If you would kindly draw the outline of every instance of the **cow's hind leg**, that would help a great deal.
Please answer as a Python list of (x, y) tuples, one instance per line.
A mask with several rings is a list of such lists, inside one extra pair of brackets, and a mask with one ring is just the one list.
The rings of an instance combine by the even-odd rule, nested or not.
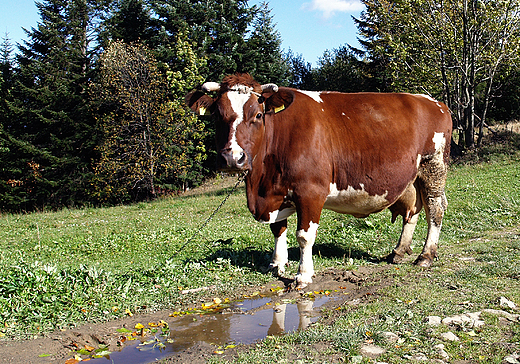
[(400, 238), (397, 245), (391, 254), (386, 258), (389, 263), (397, 264), (401, 263), (403, 258), (404, 258), (405, 254), (411, 255), (413, 252), (410, 247), (415, 229), (419, 218), (419, 212), (407, 220), (403, 215), (403, 225)]
[(419, 190), (421, 190), (415, 181), (412, 185), (411, 183), (400, 198), (390, 209), (392, 212), (392, 222), (394, 222), (397, 216), (401, 215), (403, 220), (403, 224), (400, 238), (397, 245), (391, 254), (387, 258), (387, 262), (395, 264), (400, 264), (406, 253), (407, 254), (411, 255), (413, 252), (410, 247), (415, 229), (419, 218), (419, 213), (422, 208), (422, 199)]
[(433, 157), (422, 162), (419, 171), (419, 178), (421, 182), (420, 192), (426, 215), (428, 226), (428, 231), (426, 240), (422, 251), (414, 263), (419, 266), (426, 267), (431, 266), (433, 259), (437, 257), (437, 246), (441, 230), (443, 217), (447, 207), (447, 200), (445, 194), (445, 186), (447, 171), (447, 166), (443, 159), (442, 153), (436, 153)]
[(285, 268), (288, 263), (288, 257), (287, 234), (287, 219), (281, 221), (270, 224), (270, 228), (274, 236), (275, 244), (275, 248), (272, 256), (272, 260), (270, 264), (268, 269), (273, 272), (274, 276), (282, 276), (285, 272)]

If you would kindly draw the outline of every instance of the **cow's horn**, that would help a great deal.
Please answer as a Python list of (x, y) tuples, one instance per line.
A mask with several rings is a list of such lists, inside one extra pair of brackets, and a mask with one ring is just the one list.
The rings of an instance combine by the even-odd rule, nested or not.
[(261, 86), (262, 90), (262, 92), (277, 92), (278, 90), (278, 86), (276, 84), (270, 83)]
[(202, 85), (202, 90), (205, 92), (215, 91), (219, 91), (220, 89), (220, 84), (215, 82), (207, 82)]

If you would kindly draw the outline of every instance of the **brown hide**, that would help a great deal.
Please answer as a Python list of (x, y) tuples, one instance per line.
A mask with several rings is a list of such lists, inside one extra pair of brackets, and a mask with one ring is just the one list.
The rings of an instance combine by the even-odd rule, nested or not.
[[(408, 216), (416, 204), (415, 189), (413, 185), (417, 172), (418, 156), (424, 157), (433, 155), (435, 151), (433, 137), (436, 132), (451, 136), (451, 118), (447, 108), (425, 97), (407, 94), (387, 94), (365, 93), (352, 94), (332, 93), (321, 93), (322, 104), (293, 89), (280, 88), (279, 92), (265, 103), (268, 111), (265, 116), (266, 132), (265, 153), (252, 170), (252, 179), (262, 180), (261, 199), (265, 199), (269, 195), (277, 196), (268, 205), (280, 203), (288, 190), (297, 191), (300, 185), (312, 184), (314, 191), (323, 198), (329, 191), (329, 183), (336, 183), (338, 190), (345, 190), (350, 186), (355, 189), (363, 189), (370, 195), (385, 195), (389, 206), (403, 195), (396, 210), (399, 215)], [(266, 219), (265, 213), (279, 206), (267, 206), (262, 202), (250, 207), (256, 218)], [(284, 110), (274, 113), (274, 108), (282, 104), (283, 100), (289, 100)], [(449, 154), (449, 141), (443, 153), (446, 160)], [(255, 200), (254, 191), (248, 196)]]

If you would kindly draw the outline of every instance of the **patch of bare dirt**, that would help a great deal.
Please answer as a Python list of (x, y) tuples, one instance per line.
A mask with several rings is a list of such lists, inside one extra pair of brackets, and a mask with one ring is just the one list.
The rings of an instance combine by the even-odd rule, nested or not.
[(512, 121), (514, 122), (509, 122), (507, 123), (494, 126), (489, 127), (496, 132), (501, 131), (505, 131), (507, 132), (520, 134), (520, 121)]
[(240, 178), (240, 174), (233, 174), (221, 173), (215, 177), (207, 180), (199, 186), (193, 189), (187, 191), (182, 194), (184, 196), (196, 196), (214, 192), (221, 192), (234, 187)]
[[(134, 330), (136, 323), (158, 322), (162, 320), (169, 322), (171, 311), (160, 311), (154, 313), (138, 315), (104, 323), (94, 324), (89, 324), (69, 330), (55, 332), (33, 340), (17, 341), (0, 341), (0, 363), (22, 363), (26, 364), (41, 363), (64, 363), (73, 356), (72, 352), (84, 348), (97, 348), (105, 345), (110, 352), (117, 352), (127, 345), (132, 344), (131, 340), (122, 342), (122, 334), (116, 330), (123, 328)], [(346, 305), (356, 306), (367, 302), (377, 296), (379, 290), (391, 283), (384, 271), (388, 269), (388, 265), (374, 265), (367, 267), (363, 267), (356, 271), (349, 271), (338, 269), (329, 269), (317, 274), (312, 284), (302, 291), (286, 289), (278, 291), (274, 296), (271, 287), (289, 287), (292, 281), (288, 279), (275, 279), (267, 285), (260, 287), (249, 287), (240, 293), (245, 296), (261, 292), (272, 295), (273, 306), (278, 301), (297, 301), (314, 292), (330, 291), (331, 299), (319, 309), (328, 309)], [(214, 355), (215, 346), (202, 340), (198, 341), (196, 333), (190, 328), (186, 333), (186, 340), (185, 349), (179, 351), (164, 359), (163, 363), (205, 363), (210, 356)], [(247, 346), (240, 346), (224, 352), (224, 357), (233, 357), (240, 350), (247, 350)], [(331, 314), (321, 320), (334, 321), (340, 313), (333, 309)], [(213, 297), (208, 290), (207, 300), (211, 301)], [(263, 309), (258, 307), (252, 311)], [(152, 362), (146, 360), (141, 363)]]

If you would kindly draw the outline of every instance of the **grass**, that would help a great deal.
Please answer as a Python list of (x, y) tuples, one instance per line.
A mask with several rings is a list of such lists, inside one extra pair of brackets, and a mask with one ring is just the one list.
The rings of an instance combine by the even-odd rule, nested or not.
[[(183, 304), (179, 290), (211, 285), (217, 281), (219, 290), (227, 290), (238, 282), (254, 285), (267, 281), (268, 277), (256, 269), (259, 264), (265, 264), (269, 250), (267, 230), (253, 222), (244, 205), (243, 190), (231, 196), (225, 208), (206, 230), (182, 251), (178, 250), (224, 198), (221, 193), (200, 196), (171, 198), (150, 203), (99, 209), (65, 210), (53, 213), (38, 213), (27, 215), (4, 215), (0, 220), (0, 321), (3, 335), (28, 337), (57, 328), (69, 327), (87, 321), (94, 322), (108, 320), (125, 314), (125, 310), (132, 312), (172, 307)], [(266, 242), (258, 251), (257, 237)], [(225, 240), (233, 237), (233, 243), (228, 247)], [(257, 265), (250, 263), (252, 257), (258, 261)]]
[[(0, 217), (0, 336), (11, 338), (28, 338), (59, 328), (66, 328), (86, 322), (106, 321), (130, 313), (191, 305), (198, 297), (182, 295), (179, 290), (214, 285), (221, 296), (239, 295), (241, 287), (261, 285), (272, 278), (261, 270), (269, 263), (272, 247), (272, 238), (268, 226), (255, 222), (247, 210), (243, 188), (234, 192), (224, 207), (202, 232), (183, 248), (187, 241), (221, 202), (230, 189), (216, 189), (209, 192), (111, 208), (69, 210), (21, 215), (4, 215)], [(520, 305), (520, 242), (518, 230), (520, 223), (520, 157), (518, 153), (489, 155), (483, 163), (456, 164), (451, 167), (447, 190), (449, 208), (444, 223), (439, 251), (440, 259), (430, 270), (420, 270), (408, 264), (386, 270), (386, 277), (395, 283), (382, 291), (377, 299), (353, 310), (350, 306), (340, 307), (341, 314), (332, 324), (315, 326), (303, 332), (265, 340), (256, 348), (240, 352), (237, 362), (289, 361), (297, 358), (303, 362), (324, 362), (332, 358), (358, 357), (359, 344), (367, 340), (379, 343), (389, 350), (380, 360), (395, 363), (406, 362), (405, 356), (421, 352), (434, 358), (433, 347), (445, 327), (431, 328), (422, 321), (426, 315), (446, 316), (470, 310), (496, 307), (498, 297), (502, 295)], [(392, 250), (400, 232), (400, 223), (390, 224), (390, 214), (386, 212), (359, 219), (324, 211), (314, 251), (316, 270), (332, 267), (358, 267), (378, 260)], [(501, 342), (518, 344), (520, 337), (518, 325), (503, 327), (495, 324), (497, 317), (485, 317), (488, 324), (474, 337), (470, 330), (461, 329), (462, 344), (445, 345), (452, 358), (471, 358), (477, 362), (480, 356), (500, 358), (510, 348), (505, 344), (495, 351), (494, 345)], [(382, 331), (397, 332), (404, 342), (396, 345), (389, 345), (377, 334)], [(418, 253), (426, 232), (426, 223), (420, 220), (412, 248)], [(289, 236), (291, 264), (290, 272), (295, 273), (298, 257), (297, 245), (293, 234)], [(295, 228), (295, 216), (290, 219), (291, 230)]]

